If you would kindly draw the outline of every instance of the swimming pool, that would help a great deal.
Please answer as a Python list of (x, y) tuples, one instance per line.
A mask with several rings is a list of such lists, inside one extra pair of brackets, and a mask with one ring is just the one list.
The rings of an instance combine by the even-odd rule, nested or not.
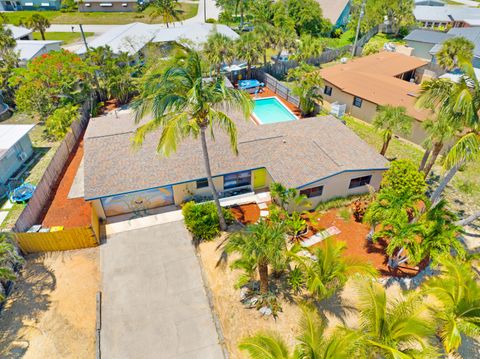
[(268, 97), (270, 98), (256, 99), (254, 101), (255, 103), (253, 111), (253, 116), (257, 123), (262, 124), (270, 124), (274, 123), (292, 121), (298, 118), (284, 105), (275, 97)]

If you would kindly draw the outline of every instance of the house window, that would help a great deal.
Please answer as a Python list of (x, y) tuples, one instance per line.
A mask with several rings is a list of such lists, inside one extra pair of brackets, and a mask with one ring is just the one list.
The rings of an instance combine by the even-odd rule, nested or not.
[(86, 3), (85, 6), (85, 7), (89, 7), (92, 5), (90, 3)]
[(367, 176), (365, 176), (351, 179), (349, 187), (349, 189), (360, 187), (364, 186), (369, 184), (371, 180), (371, 175)]
[(229, 189), (239, 187), (246, 186), (251, 184), (251, 171), (245, 171), (243, 172), (236, 173), (232, 174), (229, 174), (224, 176), (224, 189)]
[(126, 3), (122, 3), (122, 7), (126, 7), (129, 5)]
[(360, 98), (356, 96), (355, 96), (353, 101), (353, 105), (359, 108), (361, 108), (363, 100)]
[(208, 185), (208, 181), (205, 177), (205, 179), (197, 180), (196, 183), (196, 187), (197, 189), (206, 188), (210, 185)]
[(300, 194), (305, 195), (309, 198), (321, 196), (323, 192), (323, 186), (316, 186), (318, 187), (314, 187), (306, 189), (300, 190)]
[(332, 94), (332, 87), (328, 86), (325, 86), (324, 90), (324, 94), (325, 94), (329, 96), (333, 95)]
[(100, 5), (99, 3), (100, 7), (111, 7), (114, 5), (111, 3), (100, 3)]

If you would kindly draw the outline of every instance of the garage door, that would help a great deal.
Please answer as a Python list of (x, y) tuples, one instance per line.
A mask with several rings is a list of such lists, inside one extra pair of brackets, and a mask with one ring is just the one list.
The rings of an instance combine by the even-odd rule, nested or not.
[(174, 204), (173, 194), (173, 190), (171, 186), (158, 188), (148, 190), (108, 197), (104, 198), (101, 200), (106, 216), (109, 217), (127, 213), (137, 213), (141, 215), (148, 214), (145, 212), (149, 209), (166, 206)]

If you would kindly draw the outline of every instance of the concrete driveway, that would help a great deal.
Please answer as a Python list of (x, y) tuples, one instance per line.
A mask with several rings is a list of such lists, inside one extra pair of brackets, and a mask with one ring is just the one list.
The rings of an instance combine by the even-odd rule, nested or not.
[(105, 244), (101, 246), (102, 304), (101, 354), (104, 359), (146, 359), (150, 358), (215, 359), (224, 358), (202, 280), (199, 264), (192, 245), (190, 236), (181, 221), (128, 231), (109, 236)]

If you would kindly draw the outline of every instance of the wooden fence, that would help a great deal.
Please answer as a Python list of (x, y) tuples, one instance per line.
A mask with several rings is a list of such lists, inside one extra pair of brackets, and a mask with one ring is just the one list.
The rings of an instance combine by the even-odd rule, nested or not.
[(89, 227), (84, 227), (70, 228), (55, 232), (14, 233), (18, 245), (22, 251), (27, 254), (29, 253), (68, 250), (85, 248), (97, 246), (99, 242), (92, 228), (88, 226)]
[(67, 134), (54, 155), (43, 175), (32, 197), (17, 220), (14, 227), (14, 232), (24, 232), (39, 222), (45, 209), (51, 200), (53, 195), (52, 190), (58, 183), (61, 174), (73, 150), (78, 143), (80, 138), (88, 123), (90, 115), (90, 104), (88, 101), (80, 108), (80, 118), (73, 122), (71, 126), (71, 131)]
[(299, 107), (300, 103), (299, 98), (293, 95), (291, 89), (284, 85), (279, 81), (277, 80), (271, 75), (259, 69), (255, 69), (254, 73), (254, 77), (265, 84), (266, 87), (282, 98), (298, 107)]

